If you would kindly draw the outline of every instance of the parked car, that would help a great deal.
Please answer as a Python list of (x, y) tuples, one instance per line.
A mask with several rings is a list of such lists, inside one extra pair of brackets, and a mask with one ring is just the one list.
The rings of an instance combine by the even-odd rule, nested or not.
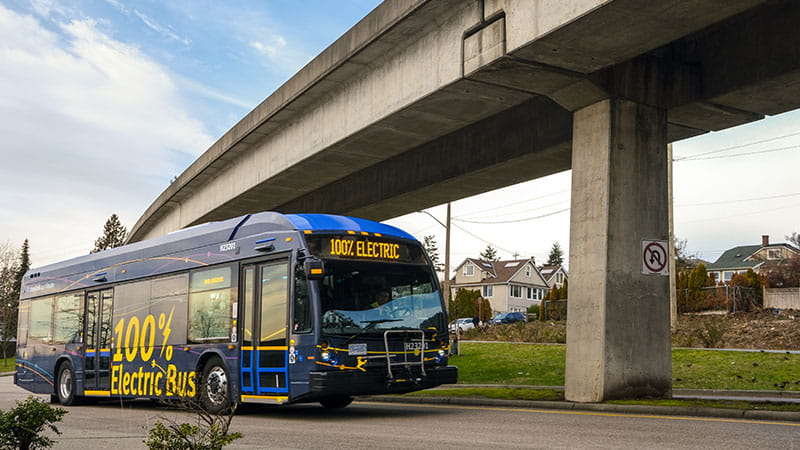
[(451, 333), (455, 333), (457, 328), (458, 331), (463, 333), (465, 331), (474, 328), (475, 326), (472, 318), (459, 318), (454, 321), (450, 323), (449, 328)]
[(526, 315), (521, 312), (509, 312), (507, 313), (500, 313), (491, 319), (489, 323), (493, 324), (523, 322), (527, 321)]

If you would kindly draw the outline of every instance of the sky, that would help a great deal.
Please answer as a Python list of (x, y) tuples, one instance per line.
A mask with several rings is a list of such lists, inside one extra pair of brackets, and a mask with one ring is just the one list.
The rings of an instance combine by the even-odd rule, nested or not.
[[(0, 241), (17, 247), (28, 238), (34, 267), (89, 253), (108, 216), (115, 213), (128, 228), (176, 177), (225, 132), (378, 4), (378, 0), (240, 1), (184, 0), (127, 2), (120, 0), (0, 0), (0, 187)], [(727, 248), (759, 243), (764, 233), (774, 242), (785, 242), (784, 236), (800, 230), (800, 113), (795, 112), (674, 143), (675, 235), (686, 240), (689, 252), (712, 262)], [(451, 259), (454, 265), (469, 257), (476, 257), (490, 243), (502, 259), (533, 257), (542, 264), (557, 241), (568, 258), (571, 175), (568, 171), (452, 203), (453, 230)], [(431, 216), (445, 222), (444, 205), (387, 221), (419, 237), (434, 235), (443, 258), (445, 231)]]

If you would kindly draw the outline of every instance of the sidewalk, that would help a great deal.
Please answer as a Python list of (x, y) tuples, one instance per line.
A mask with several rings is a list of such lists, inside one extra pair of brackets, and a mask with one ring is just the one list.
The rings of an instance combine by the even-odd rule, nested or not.
[[(740, 409), (682, 406), (626, 405), (602, 403), (577, 403), (561, 401), (504, 400), (500, 399), (453, 397), (419, 397), (386, 395), (361, 398), (358, 400), (394, 403), (428, 404), (509, 408), (519, 408), (576, 411), (634, 414), (641, 415), (682, 416), (775, 421), (784, 422), (800, 422), (800, 412), (788, 411), (747, 410)], [(800, 392), (772, 391), (732, 391), (675, 389), (672, 398), (679, 399), (727, 400), (741, 400), (755, 402), (781, 402), (800, 403)], [(465, 388), (503, 388), (564, 390), (563, 386), (495, 385), (471, 385), (460, 384), (436, 387), (429, 391)]]

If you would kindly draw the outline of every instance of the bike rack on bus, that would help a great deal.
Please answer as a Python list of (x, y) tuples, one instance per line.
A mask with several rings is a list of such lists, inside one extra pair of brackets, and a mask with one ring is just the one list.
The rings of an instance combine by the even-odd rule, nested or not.
[[(425, 335), (423, 330), (386, 330), (384, 333), (384, 342), (386, 351), (386, 355), (388, 374), (390, 380), (395, 379), (392, 371), (392, 366), (410, 366), (419, 365), (422, 376), (426, 376), (424, 365)], [(420, 361), (409, 361), (409, 353), (405, 346), (405, 340), (403, 344), (403, 361), (397, 362), (392, 362), (392, 356), (397, 356), (390, 354), (388, 334), (401, 334), (408, 335), (419, 334), (420, 352)], [(414, 342), (413, 337), (409, 342)]]

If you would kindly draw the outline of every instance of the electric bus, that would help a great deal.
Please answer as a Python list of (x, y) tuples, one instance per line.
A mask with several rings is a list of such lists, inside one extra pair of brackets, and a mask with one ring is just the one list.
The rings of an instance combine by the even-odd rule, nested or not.
[(423, 247), (410, 234), (391, 226), (367, 220), (336, 215), (263, 212), (185, 229), (174, 233), (31, 270), (24, 275), (19, 308), (15, 384), (35, 393), (48, 394), (65, 406), (90, 398), (197, 399), (208, 411), (220, 413), (239, 403), (285, 404), (316, 401), (329, 408), (345, 407), (358, 395), (405, 393), (457, 381), (457, 368), (447, 364), (450, 351), (446, 312), (437, 276)]

